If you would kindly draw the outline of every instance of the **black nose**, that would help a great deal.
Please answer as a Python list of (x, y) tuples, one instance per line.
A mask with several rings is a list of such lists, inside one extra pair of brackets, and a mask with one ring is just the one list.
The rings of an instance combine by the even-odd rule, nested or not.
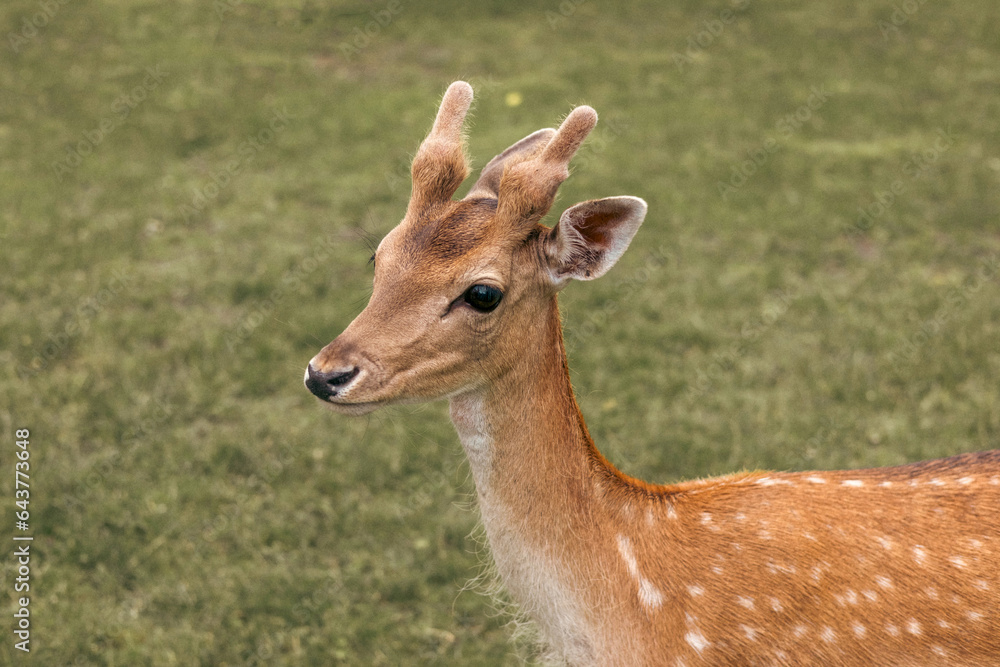
[(348, 371), (323, 372), (315, 369), (310, 363), (307, 370), (307, 377), (305, 381), (306, 387), (315, 395), (320, 398), (325, 400), (332, 396), (336, 395), (338, 387), (346, 384), (352, 380), (359, 372), (359, 368), (355, 367)]

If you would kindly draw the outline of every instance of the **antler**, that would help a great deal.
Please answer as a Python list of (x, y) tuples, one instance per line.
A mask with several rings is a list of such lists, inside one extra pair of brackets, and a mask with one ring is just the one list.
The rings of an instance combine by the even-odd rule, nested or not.
[[(597, 113), (590, 106), (581, 106), (572, 110), (557, 131), (541, 129), (505, 151), (489, 163), (469, 195), (486, 196), (495, 195), (498, 200), (497, 216), (510, 227), (534, 224), (544, 216), (552, 206), (558, 186), (568, 177), (568, 164), (597, 122)], [(418, 150), (411, 167), (413, 186), (407, 213), (407, 218), (416, 219), (425, 208), (450, 200), (469, 173), (462, 133), (464, 121), (473, 97), (473, 90), (467, 82), (457, 81), (450, 85), (443, 98), (432, 129)]]
[(595, 109), (584, 105), (573, 109), (543, 149), (533, 157), (507, 166), (500, 182), (498, 201), (498, 217), (513, 225), (533, 225), (545, 215), (552, 206), (558, 186), (568, 177), (568, 164), (582, 143), (596, 125), (598, 118)]
[(473, 88), (465, 81), (455, 81), (446, 91), (431, 131), (418, 150), (411, 167), (413, 187), (407, 215), (414, 215), (427, 206), (449, 200), (468, 175), (469, 169), (465, 153), (462, 132), (464, 120), (473, 98)]

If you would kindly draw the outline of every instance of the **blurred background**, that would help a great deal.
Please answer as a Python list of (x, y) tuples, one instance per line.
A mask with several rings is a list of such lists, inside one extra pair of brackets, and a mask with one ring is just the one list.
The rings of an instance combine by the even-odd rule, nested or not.
[[(369, 248), (400, 220), (409, 195), (408, 165), (449, 82), (464, 78), (476, 88), (469, 147), (476, 167), (537, 128), (553, 126), (577, 103), (594, 105), (602, 119), (580, 153), (548, 221), (579, 200), (625, 194), (646, 198), (650, 212), (630, 251), (603, 280), (570, 286), (561, 298), (571, 367), (582, 407), (600, 449), (627, 473), (660, 483), (757, 467), (793, 470), (886, 465), (1000, 446), (1000, 5), (990, 0), (775, 2), (418, 2), (9, 0), (0, 7), (0, 369), (0, 474), (6, 534), (14, 531), (14, 429), (31, 432), (32, 652), (25, 657), (5, 631), (0, 661), (55, 665), (515, 665), (532, 658), (530, 648), (511, 641), (506, 617), (469, 582), (485, 569), (468, 469), (443, 403), (395, 408), (362, 419), (325, 411), (302, 385), (303, 368), (365, 305), (370, 287)], [(1, 557), (6, 625), (13, 627), (15, 558)]]

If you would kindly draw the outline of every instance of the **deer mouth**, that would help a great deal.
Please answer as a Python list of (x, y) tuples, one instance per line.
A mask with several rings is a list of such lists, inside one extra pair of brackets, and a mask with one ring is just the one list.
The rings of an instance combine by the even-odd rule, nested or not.
[(329, 401), (342, 393), (360, 374), (360, 368), (356, 366), (346, 370), (323, 371), (315, 368), (310, 361), (305, 373), (304, 382), (307, 388), (316, 396), (322, 400)]
[(369, 413), (390, 402), (386, 400), (379, 400), (357, 401), (352, 399), (350, 390), (357, 389), (363, 376), (362, 369), (357, 366), (345, 369), (336, 369), (332, 371), (319, 370), (310, 362), (305, 372), (304, 383), (310, 392), (336, 412), (349, 415), (361, 415)]

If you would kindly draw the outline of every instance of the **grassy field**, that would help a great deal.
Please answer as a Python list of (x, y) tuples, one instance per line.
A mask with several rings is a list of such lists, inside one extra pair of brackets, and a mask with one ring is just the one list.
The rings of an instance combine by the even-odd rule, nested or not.
[[(568, 288), (561, 299), (575, 385), (595, 440), (612, 461), (630, 474), (661, 482), (754, 468), (801, 469), (887, 465), (1000, 445), (1000, 5), (990, 0), (775, 2), (414, 2), (13, 0), (0, 8), (0, 242), (4, 276), (0, 282), (0, 474), (4, 522), (2, 663), (52, 665), (514, 665), (528, 658), (488, 600), (463, 586), (483, 569), (468, 469), (443, 404), (399, 408), (356, 420), (328, 413), (302, 386), (303, 367), (362, 309), (370, 289), (369, 244), (397, 224), (409, 195), (407, 161), (428, 129), (446, 84), (463, 77), (477, 89), (469, 140), (476, 167), (528, 132), (557, 123), (576, 103), (595, 106), (602, 120), (575, 163), (553, 212), (584, 199), (623, 194), (644, 197), (651, 210), (632, 248), (608, 277)], [(15, 429), (30, 429), (31, 653), (14, 649), (14, 506)]]

